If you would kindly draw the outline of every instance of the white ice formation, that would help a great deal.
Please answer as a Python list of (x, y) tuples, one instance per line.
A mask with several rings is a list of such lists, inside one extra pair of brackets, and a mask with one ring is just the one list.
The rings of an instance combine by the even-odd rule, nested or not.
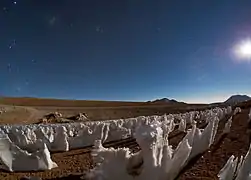
[(224, 130), (223, 128), (223, 133), (226, 134), (230, 132), (232, 121), (232, 115), (228, 120), (226, 124), (225, 125)]
[(41, 149), (37, 150), (36, 152), (30, 153), (19, 148), (18, 146), (14, 145), (12, 141), (7, 137), (4, 137), (0, 138), (0, 147), (1, 155), (0, 153), (1, 163), (1, 168), (8, 171), (29, 171), (34, 170), (32, 171), (45, 170), (49, 170), (53, 168), (57, 167), (57, 164), (51, 160), (50, 153), (47, 148), (46, 144), (42, 143), (42, 141), (40, 142), (41, 144), (40, 145)]
[(236, 107), (234, 111), (234, 115), (241, 113), (241, 108), (240, 107)]
[(236, 159), (233, 155), (231, 156), (225, 165), (218, 174), (219, 180), (250, 180), (251, 176), (251, 168), (250, 170), (251, 162), (251, 145), (245, 157), (243, 159), (243, 156), (240, 157), (240, 159), (239, 161), (237, 156)]
[[(4, 125), (0, 126), (0, 141), (1, 143), (0, 156), (4, 169), (11, 171), (45, 170), (56, 167), (56, 164), (51, 160), (49, 152), (68, 151), (72, 149), (86, 147), (94, 144), (95, 140), (100, 140), (100, 148), (102, 143), (116, 140), (120, 140), (129, 137), (135, 137), (140, 145), (143, 147), (142, 154), (129, 155), (129, 161), (134, 163), (141, 155), (145, 161), (156, 161), (156, 169), (163, 168), (170, 174), (174, 170), (168, 170), (175, 167), (174, 164), (170, 165), (170, 162), (181, 156), (186, 160), (196, 155), (209, 147), (213, 141), (216, 132), (218, 119), (232, 112), (231, 106), (227, 108), (215, 108), (211, 110), (189, 112), (182, 114), (173, 114), (158, 116), (143, 116), (135, 118), (102, 121), (84, 122), (57, 124), (43, 124), (21, 125)], [(168, 144), (167, 138), (169, 133), (175, 129), (176, 125), (180, 131), (187, 132), (186, 140), (182, 141), (174, 151)], [(203, 130), (196, 128), (196, 122), (204, 123), (208, 123), (207, 127)], [(19, 167), (24, 161), (30, 162), (32, 166)], [(170, 158), (170, 161), (167, 161), (161, 157), (166, 156)], [(186, 129), (187, 125), (192, 125), (193, 128), (189, 130)], [(146, 157), (145, 153), (152, 153), (151, 157)], [(175, 124), (174, 119), (180, 119), (179, 123)], [(185, 163), (178, 160), (177, 161), (181, 165)], [(150, 138), (150, 141), (145, 141), (144, 138)], [(125, 150), (119, 150), (122, 155)], [(151, 150), (146, 144), (151, 145)], [(110, 151), (110, 154), (114, 154), (114, 151)], [(195, 144), (199, 144), (197, 149)], [(104, 148), (104, 152), (108, 151)]]
[(208, 124), (204, 130), (198, 129), (196, 125), (192, 125), (192, 129), (188, 130), (187, 134), (174, 150), (168, 141), (168, 134), (169, 132), (164, 129), (160, 122), (156, 121), (142, 125), (136, 128), (135, 136), (136, 140), (141, 148), (141, 151), (132, 154), (128, 148), (121, 148), (117, 149), (111, 148), (104, 148), (100, 140), (96, 141), (96, 145), (92, 155), (97, 166), (88, 174), (86, 178), (92, 180), (115, 180), (119, 179), (124, 180), (144, 180), (148, 179), (155, 180), (174, 180), (187, 163), (193, 158), (207, 150), (214, 141), (218, 126), (219, 118), (215, 115), (208, 119)]
[[(219, 180), (251, 180), (251, 168), (250, 170), (251, 164), (251, 143), (248, 150), (248, 151), (245, 157), (241, 156), (238, 160), (238, 157), (235, 158), (233, 154), (228, 160), (224, 167), (222, 168), (218, 174)], [(249, 122), (251, 119), (251, 110), (250, 108), (249, 117)], [(225, 128), (226, 129), (227, 124), (229, 124), (231, 122), (227, 122)], [(232, 122), (232, 117), (231, 120)]]

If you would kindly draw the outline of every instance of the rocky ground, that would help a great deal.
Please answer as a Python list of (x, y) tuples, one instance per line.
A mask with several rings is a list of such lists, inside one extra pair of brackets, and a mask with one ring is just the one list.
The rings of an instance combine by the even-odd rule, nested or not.
[[(241, 113), (234, 116), (231, 131), (227, 136), (221, 136), (222, 130), (227, 119), (221, 121), (219, 127), (220, 131), (216, 134), (216, 140), (212, 147), (209, 150), (189, 164), (179, 176), (177, 179), (180, 180), (214, 180), (218, 179), (217, 174), (227, 161), (230, 156), (234, 155), (239, 157), (246, 154), (249, 144), (249, 137), (247, 133), (247, 122), (249, 110), (250, 107), (243, 109)], [(69, 152), (57, 153), (52, 154), (52, 159), (57, 163), (59, 167), (49, 171), (41, 172), (33, 172), (25, 173), (19, 172), (15, 173), (11, 173), (0, 171), (0, 180), (11, 180), (20, 179), (25, 176), (32, 176), (39, 177), (46, 180), (53, 179), (80, 179), (82, 173), (88, 170), (93, 167), (92, 160), (90, 153), (91, 148), (90, 147), (77, 150), (73, 150)], [(10, 108), (5, 112), (0, 115), (0, 121), (2, 116), (8, 117), (5, 113), (11, 113), (15, 112), (20, 111), (20, 113), (28, 112), (26, 117), (33, 117), (39, 115), (36, 109), (31, 109), (27, 110), (21, 106), (21, 110), (17, 108)], [(174, 137), (170, 140), (170, 144), (177, 145), (184, 135), (185, 134), (181, 134)], [(144, 115), (150, 114), (157, 109), (152, 109), (147, 111), (145, 107)], [(157, 113), (161, 113), (165, 110), (169, 111), (166, 108), (159, 108)], [(138, 147), (130, 143), (134, 149)], [(2, 119), (2, 123), (7, 123), (7, 121), (3, 121), (3, 117)], [(123, 146), (127, 146), (128, 142), (122, 145)], [(17, 119), (20, 119), (18, 115), (15, 115)], [(117, 113), (120, 109), (116, 109)], [(136, 111), (132, 109), (129, 111)], [(125, 110), (121, 110), (122, 111), (125, 112)]]

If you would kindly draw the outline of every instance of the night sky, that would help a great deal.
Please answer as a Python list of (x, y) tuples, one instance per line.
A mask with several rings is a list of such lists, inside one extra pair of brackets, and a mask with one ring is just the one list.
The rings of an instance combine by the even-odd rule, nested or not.
[(18, 96), (104, 100), (126, 100), (130, 101), (149, 100), (166, 97), (189, 102), (206, 102), (219, 101), (232, 94), (238, 93), (251, 95), (251, 61), (238, 61), (232, 56), (233, 46), (240, 40), (251, 37), (251, 0), (131, 0), (0, 0), (0, 96)]

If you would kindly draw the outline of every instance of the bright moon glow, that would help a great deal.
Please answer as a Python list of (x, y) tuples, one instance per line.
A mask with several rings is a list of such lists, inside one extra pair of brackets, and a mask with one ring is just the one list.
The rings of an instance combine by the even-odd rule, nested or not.
[(236, 46), (235, 53), (238, 59), (239, 58), (243, 60), (247, 60), (250, 61), (251, 59), (251, 40), (247, 40), (240, 43), (240, 44)]

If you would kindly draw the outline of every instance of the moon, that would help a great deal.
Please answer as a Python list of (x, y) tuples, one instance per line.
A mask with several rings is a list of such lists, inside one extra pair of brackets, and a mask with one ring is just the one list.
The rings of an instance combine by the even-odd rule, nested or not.
[(236, 45), (235, 50), (235, 54), (237, 58), (243, 61), (251, 61), (251, 41), (250, 39), (246, 39), (248, 40), (245, 40)]

